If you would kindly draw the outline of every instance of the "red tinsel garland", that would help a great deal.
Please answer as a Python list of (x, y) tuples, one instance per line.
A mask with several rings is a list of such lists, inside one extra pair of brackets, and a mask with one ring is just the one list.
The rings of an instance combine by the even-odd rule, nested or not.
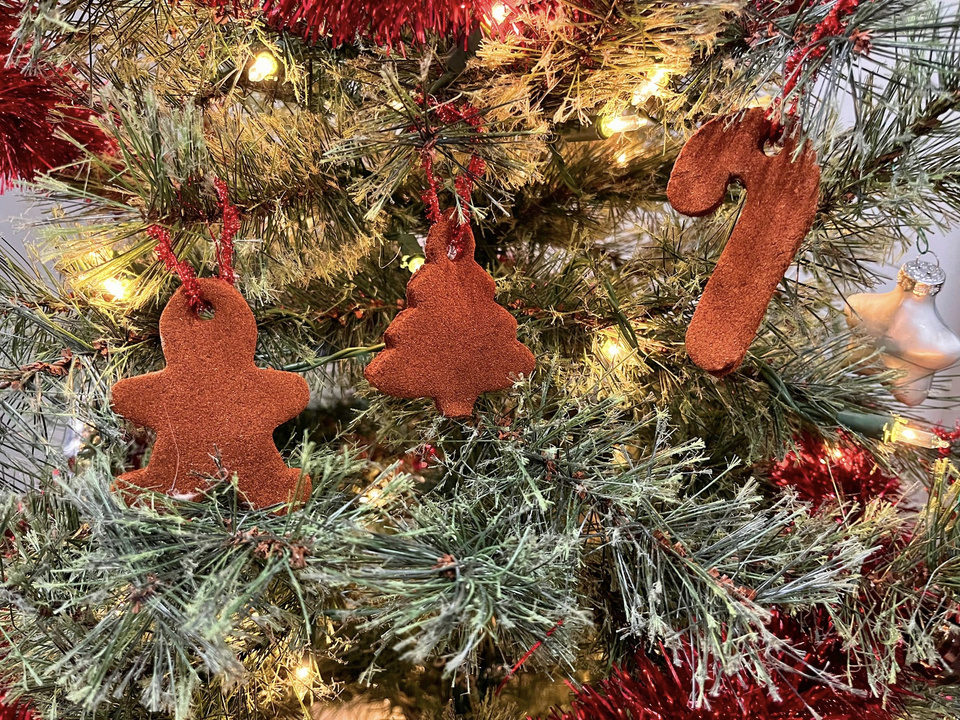
[(689, 665), (661, 665), (644, 655), (638, 655), (633, 672), (615, 667), (610, 677), (595, 684), (575, 689), (571, 712), (553, 711), (548, 720), (707, 720), (808, 720), (818, 716), (824, 720), (894, 720), (896, 707), (885, 707), (879, 699), (839, 693), (820, 683), (811, 682), (795, 687), (784, 681), (778, 683), (780, 702), (771, 698), (766, 688), (750, 678), (743, 678), (737, 686), (722, 685), (718, 693), (709, 697), (709, 707), (691, 708), (688, 695), (693, 682)]
[(44, 66), (37, 68), (36, 74), (25, 75), (23, 62), (5, 63), (13, 48), (13, 34), (16, 29), (21, 6), (12, 0), (0, 0), (0, 120), (0, 193), (19, 180), (31, 180), (40, 174), (75, 161), (82, 155), (80, 145), (96, 152), (109, 148), (109, 142), (100, 130), (89, 121), (91, 111), (77, 102), (78, 93), (67, 70)]
[[(870, 682), (866, 669), (856, 662), (852, 662), (844, 641), (826, 609), (820, 605), (794, 616), (785, 614), (777, 607), (771, 609), (771, 618), (766, 627), (775, 635), (786, 641), (803, 656), (802, 661), (796, 660), (793, 665), (798, 671), (814, 668), (843, 678), (845, 683), (852, 687), (865, 692), (870, 691)], [(906, 653), (902, 642), (892, 646), (875, 647), (871, 650), (879, 657), (880, 653), (893, 653), (899, 670), (898, 682), (917, 675), (906, 664)], [(871, 567), (881, 562), (897, 549), (881, 549), (869, 560), (863, 570), (865, 574), (871, 572)], [(888, 688), (897, 696), (902, 696), (904, 692), (902, 685), (895, 685)], [(864, 595), (859, 600), (864, 606), (876, 601)]]
[[(783, 102), (801, 83), (805, 67), (813, 60), (821, 58), (828, 52), (829, 46), (826, 41), (830, 38), (846, 34), (851, 19), (860, 5), (861, 0), (821, 0), (820, 5), (830, 7), (823, 19), (814, 25), (798, 24), (792, 39), (796, 46), (786, 58), (784, 69), (784, 83), (782, 91), (768, 110), (768, 116), (777, 122), (780, 130), (784, 130), (784, 123), (794, 120), (802, 91), (793, 97), (789, 105), (784, 110)], [(784, 3), (777, 0), (755, 0), (755, 6), (765, 17), (765, 21), (752, 23), (753, 34), (749, 41), (761, 38), (765, 33), (768, 37), (782, 32), (770, 20), (787, 14), (800, 12), (808, 3), (799, 1)], [(866, 54), (870, 49), (869, 33), (854, 29), (848, 36), (854, 44), (855, 52)], [(804, 82), (808, 86), (812, 86), (816, 79), (816, 72), (812, 72)]]
[(336, 46), (363, 36), (387, 47), (402, 44), (404, 33), (411, 33), (414, 39), (423, 43), (428, 32), (446, 36), (458, 36), (464, 38), (489, 16), (494, 0), (264, 0), (263, 9), (272, 23), (280, 29), (291, 29), (310, 41), (315, 41), (322, 36), (329, 35)]
[(18, 702), (7, 704), (5, 696), (0, 696), (0, 720), (32, 720), (33, 714), (28, 705)]
[(773, 466), (769, 474), (774, 483), (782, 487), (793, 487), (801, 500), (812, 503), (815, 512), (828, 500), (838, 500), (841, 504), (855, 502), (862, 508), (870, 501), (878, 498), (897, 499), (900, 493), (899, 480), (882, 472), (869, 452), (841, 439), (840, 443), (831, 447), (822, 439), (808, 434), (797, 439), (797, 449)]

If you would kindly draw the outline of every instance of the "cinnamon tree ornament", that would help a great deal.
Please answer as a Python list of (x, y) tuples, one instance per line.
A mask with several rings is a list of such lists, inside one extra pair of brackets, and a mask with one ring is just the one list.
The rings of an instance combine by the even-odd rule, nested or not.
[(464, 417), (472, 414), (475, 401), (481, 393), (510, 388), (517, 376), (530, 374), (536, 365), (533, 353), (516, 339), (517, 322), (510, 313), (495, 302), (495, 281), (474, 259), (475, 241), (469, 226), (455, 227), (449, 210), (430, 230), (425, 247), (426, 262), (411, 278), (407, 286), (406, 307), (389, 326), (384, 335), (385, 347), (365, 369), (365, 376), (370, 383), (386, 394), (402, 398), (432, 397), (439, 411), (447, 417)]
[(817, 210), (820, 174), (814, 149), (807, 143), (798, 152), (794, 138), (786, 137), (779, 153), (769, 156), (764, 150), (776, 130), (762, 108), (751, 108), (738, 119), (723, 116), (706, 123), (687, 141), (673, 168), (666, 192), (669, 202), (680, 213), (698, 218), (715, 212), (723, 203), (728, 185), (737, 180), (746, 187), (747, 199), (732, 233), (701, 296), (686, 335), (686, 351), (696, 364), (719, 378), (740, 366), (778, 285), (811, 226)]
[(935, 373), (956, 364), (960, 359), (960, 338), (945, 324), (934, 302), (946, 279), (946, 273), (937, 265), (919, 259), (903, 264), (899, 271), (897, 287), (888, 293), (858, 293), (847, 298), (847, 323), (850, 328), (868, 338), (881, 352), (882, 363), (888, 368), (901, 371), (901, 376), (894, 381), (893, 394), (902, 403), (912, 406), (920, 405), (928, 396)]

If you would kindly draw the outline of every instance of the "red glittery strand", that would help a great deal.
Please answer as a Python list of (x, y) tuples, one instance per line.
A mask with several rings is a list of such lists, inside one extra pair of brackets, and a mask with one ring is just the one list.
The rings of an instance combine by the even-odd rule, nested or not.
[[(842, 35), (847, 29), (849, 16), (859, 8), (860, 0), (836, 0), (822, 21), (815, 26), (806, 42), (792, 51), (785, 62), (785, 80), (782, 94), (768, 111), (768, 116), (772, 117), (780, 113), (782, 99), (795, 90), (803, 73), (803, 67), (807, 60), (822, 58), (829, 48), (822, 42), (827, 38)], [(869, 48), (869, 39), (860, 34), (855, 40), (858, 52), (867, 52)], [(791, 117), (796, 114), (799, 99), (795, 97), (786, 111), (786, 115)], [(757, 0), (757, 6), (761, 8), (770, 4), (772, 0)], [(824, 0), (823, 5), (828, 4), (832, 0)]]
[[(861, 662), (850, 656), (843, 638), (837, 629), (827, 609), (821, 606), (791, 615), (776, 607), (770, 609), (771, 618), (766, 628), (801, 654), (802, 660), (792, 659), (793, 667), (799, 672), (813, 668), (844, 678), (845, 683), (860, 691), (869, 692), (871, 687), (869, 674)], [(889, 645), (880, 640), (871, 650), (877, 658), (891, 653), (898, 669), (897, 678), (901, 682), (916, 675), (906, 661), (907, 654), (902, 641)], [(879, 548), (868, 558), (861, 570), (865, 574), (884, 570), (902, 549), (907, 539), (902, 537), (897, 541)], [(864, 593), (858, 600), (866, 613), (870, 612), (867, 607), (879, 608), (880, 600)], [(910, 693), (899, 683), (888, 688), (897, 697), (902, 697)], [(909, 625), (911, 613), (909, 607), (901, 607), (899, 620)], [(780, 660), (787, 660), (781, 655)]]
[(900, 495), (900, 483), (898, 479), (882, 472), (869, 452), (842, 438), (835, 446), (828, 445), (823, 439), (810, 435), (805, 435), (797, 439), (797, 448), (771, 468), (770, 476), (774, 483), (782, 487), (793, 487), (801, 500), (812, 503), (814, 513), (828, 500), (834, 500), (847, 507), (854, 501), (860, 510), (872, 500), (880, 498), (896, 500)]
[(219, 277), (226, 282), (236, 284), (236, 275), (233, 265), (234, 239), (240, 227), (239, 210), (230, 203), (226, 183), (218, 178), (214, 178), (214, 184), (222, 215), (222, 228), (219, 242), (215, 242), (216, 255)]
[(181, 281), (190, 306), (194, 311), (199, 313), (205, 306), (194, 269), (187, 263), (180, 261), (173, 250), (170, 236), (168, 231), (158, 225), (153, 225), (147, 229), (148, 235), (156, 242), (155, 253), (169, 271), (177, 276)]
[[(230, 203), (227, 185), (221, 180), (215, 177), (214, 184), (222, 216), (222, 227), (219, 239), (215, 239), (215, 251), (218, 267), (218, 277), (231, 285), (236, 283), (236, 275), (233, 265), (233, 240), (240, 227), (239, 210)], [(207, 306), (202, 294), (195, 270), (187, 263), (178, 259), (173, 249), (170, 233), (159, 225), (153, 225), (147, 229), (148, 235), (156, 241), (155, 253), (169, 271), (180, 279), (190, 306), (197, 314)]]
[[(470, 159), (466, 171), (457, 175), (454, 181), (455, 191), (461, 201), (466, 220), (458, 225), (453, 244), (458, 254), (463, 245), (463, 236), (469, 229), (470, 203), (475, 180), (486, 172), (486, 161), (474, 153)], [(442, 216), (439, 201), (440, 184), (434, 172), (434, 159), (436, 142), (432, 139), (426, 143), (420, 152), (421, 165), (424, 169), (427, 186), (421, 196), (426, 208), (426, 214), (432, 225), (439, 222)], [(439, 104), (433, 96), (426, 99), (430, 109), (444, 125), (464, 122), (480, 134), (484, 132), (480, 114), (471, 104), (463, 103), (459, 108), (450, 103)]]
[[(765, 687), (749, 676), (717, 686), (708, 699), (709, 707), (691, 708), (688, 700), (693, 683), (691, 664), (687, 662), (676, 665), (665, 663), (661, 664), (644, 655), (638, 655), (631, 670), (615, 666), (609, 678), (592, 685), (575, 688), (570, 712), (553, 711), (548, 720), (713, 720), (807, 720), (818, 715), (824, 720), (893, 720), (898, 716), (895, 702), (886, 707), (881, 699), (838, 692), (819, 682), (796, 678), (798, 684), (794, 685), (781, 678), (775, 681), (781, 700), (773, 700)], [(708, 677), (706, 685), (713, 685)]]
[(428, 33), (465, 38), (489, 17), (494, 0), (264, 0), (263, 9), (269, 21), (279, 29), (290, 29), (312, 43), (323, 36), (329, 36), (335, 46), (354, 41), (358, 37), (371, 39), (376, 43), (390, 47), (403, 44), (404, 33), (409, 33), (417, 42), (424, 43)]
[[(83, 155), (82, 146), (95, 153), (110, 150), (112, 143), (90, 120), (93, 111), (81, 104), (83, 92), (67, 68), (56, 68), (42, 62), (27, 76), (25, 63), (15, 57), (6, 62), (0, 62), (0, 193), (19, 180), (32, 180), (38, 175), (74, 162)], [(0, 58), (9, 59), (14, 46), (13, 35), (17, 27), (21, 5), (11, 0), (0, 0)]]
[(27, 704), (19, 702), (15, 702), (11, 704), (7, 704), (5, 695), (0, 698), (0, 720), (33, 720), (34, 714)]

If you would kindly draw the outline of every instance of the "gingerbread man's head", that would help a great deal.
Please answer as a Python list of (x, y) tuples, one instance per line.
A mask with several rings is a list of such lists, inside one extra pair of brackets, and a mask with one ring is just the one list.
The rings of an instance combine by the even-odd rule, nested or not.
[(186, 293), (175, 293), (160, 317), (160, 330), (166, 363), (173, 366), (186, 362), (213, 361), (218, 366), (249, 361), (256, 349), (257, 331), (255, 317), (246, 302), (231, 285), (217, 278), (203, 278), (198, 280), (203, 298), (209, 304), (212, 317), (204, 317), (207, 313), (198, 314), (190, 307)]

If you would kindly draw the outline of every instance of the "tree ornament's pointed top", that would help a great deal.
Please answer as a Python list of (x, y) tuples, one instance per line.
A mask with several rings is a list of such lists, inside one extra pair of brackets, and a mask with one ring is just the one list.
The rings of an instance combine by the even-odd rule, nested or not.
[(425, 254), (429, 262), (440, 262), (444, 260), (460, 260), (464, 258), (473, 259), (476, 247), (475, 240), (468, 223), (458, 226), (453, 218), (454, 210), (447, 210), (441, 220), (432, 226), (428, 234), (425, 249)]

